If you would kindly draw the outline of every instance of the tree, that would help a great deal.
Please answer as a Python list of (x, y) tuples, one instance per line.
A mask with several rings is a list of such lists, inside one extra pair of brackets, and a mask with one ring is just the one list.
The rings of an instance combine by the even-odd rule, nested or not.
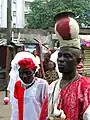
[(80, 17), (76, 19), (79, 23), (81, 27), (81, 25), (82, 23), (86, 25), (86, 26), (90, 25), (89, 20), (90, 22), (90, 12), (89, 14), (90, 8), (90, 1), (88, 0), (81, 0), (83, 1), (79, 0), (34, 0), (30, 5), (30, 10), (29, 14), (27, 18), (27, 27), (30, 28), (40, 28), (44, 29), (50, 27), (54, 27), (54, 22), (55, 22), (53, 18), (54, 18), (55, 14), (59, 13), (57, 12), (66, 11), (71, 11), (76, 12), (74, 13)]

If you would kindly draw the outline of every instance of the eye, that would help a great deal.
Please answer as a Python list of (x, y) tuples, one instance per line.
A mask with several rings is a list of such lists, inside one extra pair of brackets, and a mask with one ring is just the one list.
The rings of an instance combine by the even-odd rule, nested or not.
[(31, 73), (33, 72), (29, 71), (26, 73), (28, 77), (29, 76), (33, 74)]
[(71, 58), (73, 57), (69, 54), (64, 54), (64, 57), (67, 58)]
[(24, 74), (21, 72), (18, 74), (21, 76)]
[(62, 57), (62, 54), (60, 53), (58, 53), (58, 57)]

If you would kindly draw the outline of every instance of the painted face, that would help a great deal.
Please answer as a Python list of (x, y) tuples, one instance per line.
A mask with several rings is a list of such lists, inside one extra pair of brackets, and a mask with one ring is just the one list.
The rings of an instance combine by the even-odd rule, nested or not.
[(76, 58), (69, 49), (63, 49), (59, 51), (58, 55), (58, 59), (57, 60), (59, 72), (64, 73), (70, 72), (76, 69), (76, 63), (77, 65), (76, 60), (77, 62)]
[(30, 84), (33, 80), (33, 78), (34, 70), (30, 69), (31, 68), (27, 69), (29, 68), (23, 68), (25, 69), (20, 69), (19, 71), (19, 75), (22, 81), (26, 84)]

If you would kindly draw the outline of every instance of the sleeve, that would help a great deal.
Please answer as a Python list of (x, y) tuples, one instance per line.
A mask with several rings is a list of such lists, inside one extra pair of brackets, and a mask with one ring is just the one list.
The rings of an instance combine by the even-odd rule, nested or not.
[(46, 119), (48, 115), (48, 98), (47, 96), (44, 100), (42, 107), (40, 116), (39, 120), (46, 120)]
[(90, 85), (89, 88), (85, 90), (84, 95), (84, 100), (83, 113), (83, 120), (90, 120)]
[(44, 85), (43, 83), (42, 94), (42, 99), (41, 97), (42, 101), (42, 105), (44, 100), (48, 95), (48, 84), (46, 80)]
[(11, 120), (18, 120), (18, 106), (17, 93), (17, 84), (15, 84), (14, 93), (13, 99), (12, 102), (12, 109), (11, 116)]

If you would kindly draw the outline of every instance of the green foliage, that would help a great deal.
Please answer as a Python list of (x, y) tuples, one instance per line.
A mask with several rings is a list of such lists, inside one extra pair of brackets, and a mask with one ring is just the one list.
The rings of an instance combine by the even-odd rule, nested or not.
[(44, 1), (40, 0), (34, 0), (34, 1), (30, 3), (30, 11), (28, 16), (27, 17), (27, 27), (30, 28), (40, 28), (45, 29), (49, 27), (54, 27), (54, 23), (55, 23), (54, 19), (53, 19), (56, 14), (62, 11), (72, 11), (78, 16), (80, 17), (76, 19), (79, 23), (81, 26), (81, 23), (83, 23), (87, 26), (90, 26), (90, 1), (88, 0), (42, 0)]

